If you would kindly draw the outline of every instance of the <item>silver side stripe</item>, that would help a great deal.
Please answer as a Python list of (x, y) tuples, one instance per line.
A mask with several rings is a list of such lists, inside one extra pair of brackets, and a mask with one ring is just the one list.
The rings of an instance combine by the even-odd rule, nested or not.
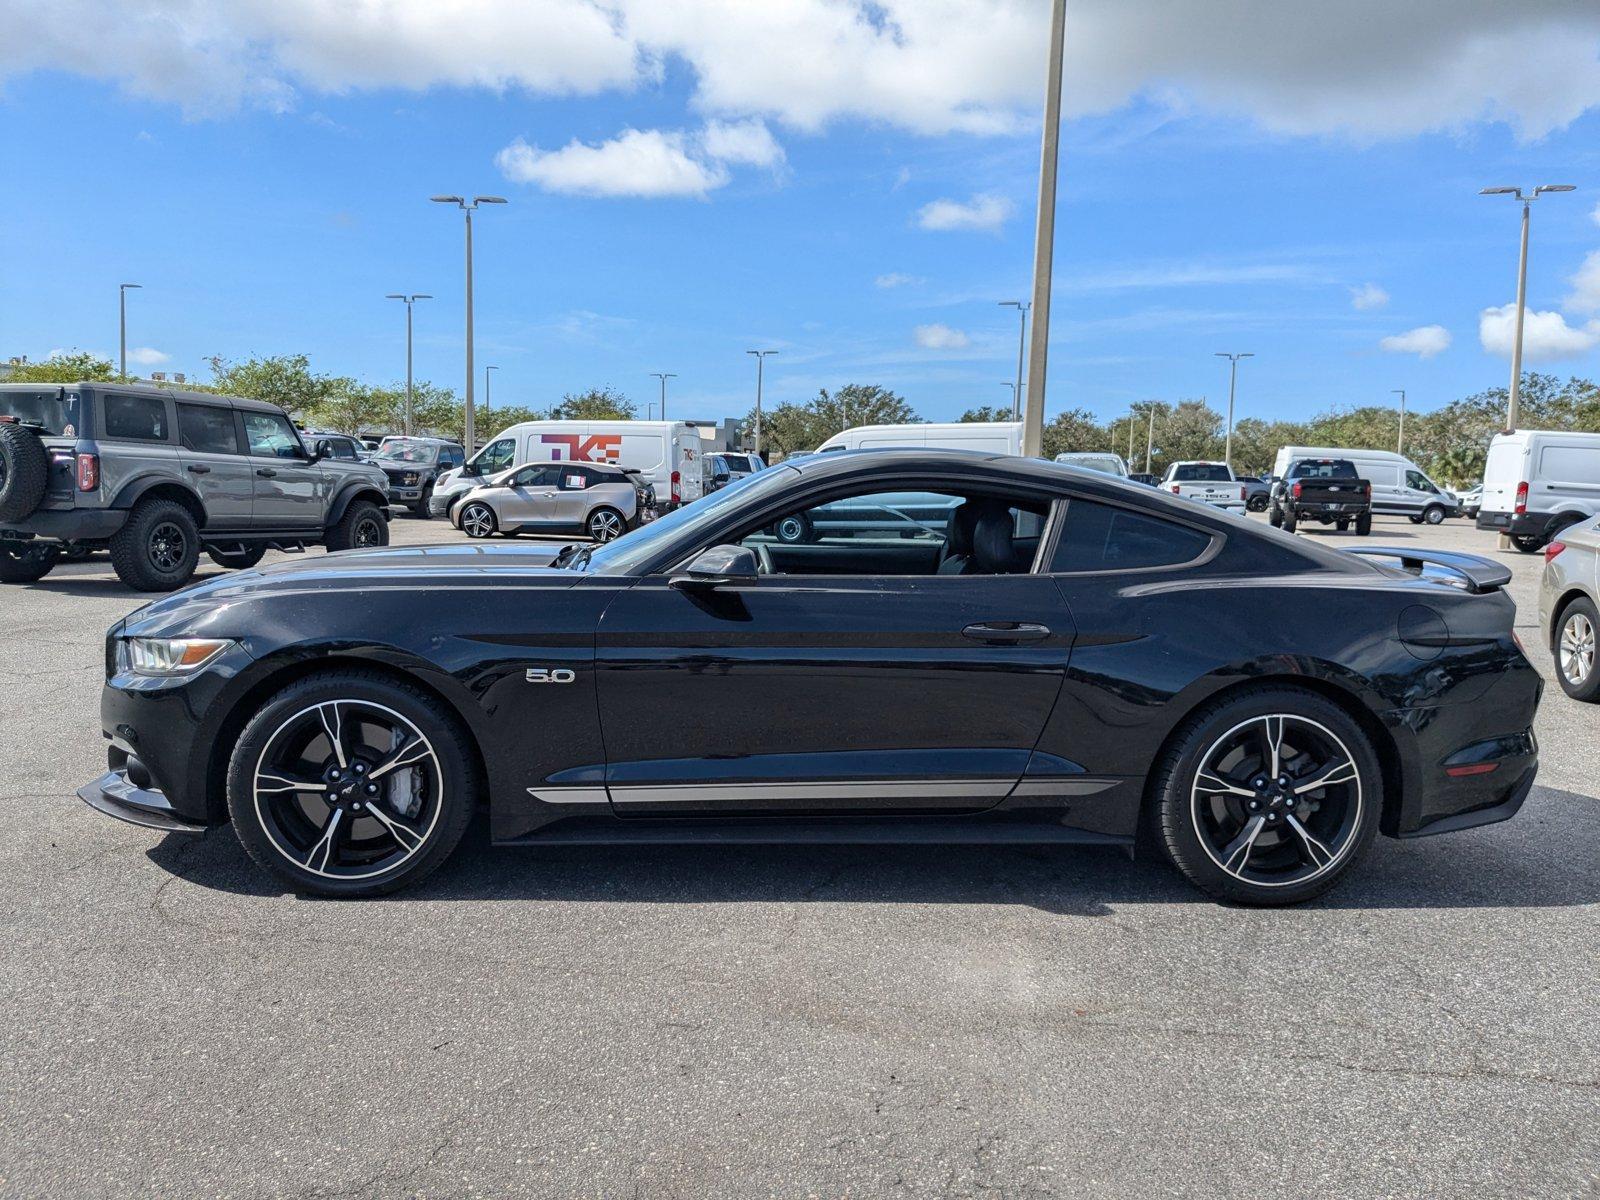
[(527, 793), (543, 803), (603, 805), (613, 801), (619, 804), (691, 804), (823, 800), (857, 800), (917, 798), (941, 799), (970, 797), (997, 800), (1009, 797), (1056, 797), (1093, 795), (1115, 786), (1118, 781), (1092, 778), (1027, 778), (1013, 788), (1012, 778), (954, 780), (942, 778), (934, 780), (823, 781), (654, 784), (613, 784), (608, 791), (605, 786), (583, 785), (570, 786), (548, 785), (527, 788)]
[(589, 804), (606, 805), (610, 802), (605, 786), (544, 786), (526, 788), (529, 794), (542, 802), (552, 804)]
[(1015, 797), (1051, 797), (1092, 795), (1116, 786), (1117, 780), (1083, 778), (1032, 778), (1021, 781), (1011, 795)]

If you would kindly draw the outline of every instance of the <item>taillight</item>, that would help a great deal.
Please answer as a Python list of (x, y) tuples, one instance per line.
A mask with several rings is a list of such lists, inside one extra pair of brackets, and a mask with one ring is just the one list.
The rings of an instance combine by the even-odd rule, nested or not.
[(1514, 512), (1519, 515), (1526, 514), (1529, 489), (1529, 484), (1525, 481), (1519, 483), (1516, 490)]
[(100, 461), (98, 455), (90, 453), (78, 453), (76, 457), (76, 486), (80, 492), (90, 492), (98, 489), (100, 477)]
[(681, 500), (680, 492), (681, 474), (677, 469), (671, 472), (670, 480), (671, 488), (671, 499), (675, 504)]
[(1544, 560), (1547, 564), (1560, 554), (1567, 548), (1565, 543), (1558, 541), (1553, 541), (1545, 547), (1543, 552)]
[(1372, 497), (1372, 487), (1369, 481), (1365, 486), (1364, 492), (1366, 500), (1370, 501)]
[(1293, 498), (1297, 499), (1301, 498), (1302, 492), (1302, 483), (1297, 481), (1292, 484), (1291, 494)]
[(1241, 486), (1240, 491), (1240, 497), (1241, 503), (1247, 499), (1247, 488)]

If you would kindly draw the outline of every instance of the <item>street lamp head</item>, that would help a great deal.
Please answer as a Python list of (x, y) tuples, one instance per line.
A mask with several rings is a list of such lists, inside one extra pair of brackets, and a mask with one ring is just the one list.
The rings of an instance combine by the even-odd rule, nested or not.
[(437, 195), (430, 198), (432, 202), (439, 203), (453, 203), (459, 205), (465, 205), (464, 197), (453, 195)]
[(1479, 195), (1520, 195), (1520, 188), (1505, 186), (1499, 187), (1487, 187), (1480, 190)]
[(475, 196), (473, 199), (473, 205), (482, 204), (505, 204), (509, 202), (505, 198), (496, 196)]
[(411, 298), (411, 300), (415, 300), (430, 299), (434, 297), (430, 294), (414, 294)]
[(124, 283), (120, 284), (120, 289), (138, 289), (142, 288), (142, 285), (135, 283)]
[(1535, 195), (1546, 193), (1571, 192), (1576, 190), (1575, 185), (1540, 185), (1535, 190)]

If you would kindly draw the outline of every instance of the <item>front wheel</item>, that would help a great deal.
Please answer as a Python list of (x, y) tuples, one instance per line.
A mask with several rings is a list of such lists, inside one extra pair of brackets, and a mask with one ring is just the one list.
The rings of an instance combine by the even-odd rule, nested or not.
[(589, 515), (586, 524), (588, 534), (596, 543), (606, 543), (619, 537), (626, 532), (626, 523), (621, 513), (611, 508), (599, 508)]
[(0, 583), (35, 583), (50, 572), (62, 557), (60, 547), (54, 543), (22, 541), (0, 543)]
[(1560, 684), (1567, 695), (1584, 702), (1600, 702), (1600, 671), (1596, 670), (1597, 631), (1600, 627), (1600, 614), (1593, 603), (1585, 597), (1579, 597), (1565, 608), (1557, 622), (1553, 650)]
[(1446, 515), (1444, 507), (1436, 505), (1431, 505), (1422, 513), (1422, 521), (1429, 525), (1438, 525), (1442, 523)]
[(332, 551), (387, 546), (389, 541), (388, 525), (377, 505), (370, 501), (356, 499), (347, 508), (338, 521), (327, 529), (324, 540), (326, 549)]
[(497, 522), (494, 512), (488, 505), (481, 502), (474, 502), (467, 505), (460, 514), (459, 528), (471, 538), (478, 539), (488, 538), (496, 532)]
[(410, 510), (415, 517), (425, 520), (431, 519), (432, 515), (430, 506), (433, 493), (433, 488), (431, 484), (425, 487), (418, 502), (412, 505)]
[(1353, 866), (1375, 835), (1383, 802), (1380, 765), (1364, 732), (1344, 710), (1321, 696), (1294, 688), (1260, 687), (1206, 706), (1185, 724), (1157, 767), (1154, 799), (1162, 840), (1173, 862), (1192, 884), (1215, 898), (1256, 905), (1290, 904), (1313, 898), (1328, 890)]
[(227, 804), (234, 830), (251, 858), (297, 892), (344, 897), (376, 896), (417, 882), (437, 868), (461, 841), (475, 806), (477, 783), (468, 736), (437, 699), (413, 685), (360, 671), (339, 671), (304, 678), (274, 695), (246, 724), (228, 764)]

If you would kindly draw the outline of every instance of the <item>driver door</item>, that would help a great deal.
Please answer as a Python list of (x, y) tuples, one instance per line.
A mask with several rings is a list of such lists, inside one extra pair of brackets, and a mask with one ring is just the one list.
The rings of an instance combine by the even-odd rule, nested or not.
[(1075, 628), (1054, 581), (1028, 571), (1041, 513), (1029, 513), (1007, 573), (967, 573), (949, 568), (959, 496), (897, 493), (814, 507), (797, 513), (812, 533), (804, 545), (784, 545), (774, 532), (782, 519), (738, 539), (758, 552), (767, 572), (746, 583), (708, 591), (674, 588), (669, 572), (645, 578), (616, 596), (597, 629), (596, 665), (610, 800), (623, 817), (709, 816), (904, 815), (981, 811), (1000, 802), (1018, 781), (1061, 689)]

